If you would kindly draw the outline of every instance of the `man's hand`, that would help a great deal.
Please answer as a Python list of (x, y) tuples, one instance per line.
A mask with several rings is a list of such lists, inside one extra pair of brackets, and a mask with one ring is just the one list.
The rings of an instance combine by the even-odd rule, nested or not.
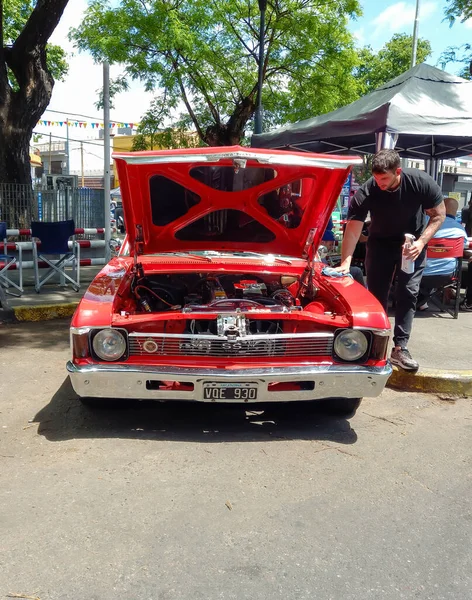
[(334, 268), (335, 271), (342, 273), (347, 275), (350, 274), (350, 261), (345, 261), (339, 266)]
[(425, 246), (424, 242), (420, 238), (410, 244), (410, 248), (406, 248), (403, 245), (403, 254), (407, 259), (415, 261), (418, 258)]

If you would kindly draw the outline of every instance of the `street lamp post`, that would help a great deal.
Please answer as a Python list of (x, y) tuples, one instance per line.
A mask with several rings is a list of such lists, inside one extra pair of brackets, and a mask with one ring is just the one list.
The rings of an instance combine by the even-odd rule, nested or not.
[(413, 37), (413, 45), (412, 52), (411, 67), (417, 66), (416, 65), (418, 37), (419, 14), (420, 0), (416, 0), (416, 6), (414, 26)]
[(111, 232), (110, 213), (110, 164), (111, 160), (110, 155), (110, 96), (109, 65), (106, 61), (103, 65), (103, 95), (104, 133), (104, 204), (105, 226), (105, 259), (107, 263), (110, 259), (111, 254), (110, 247)]
[(257, 95), (257, 100), (255, 117), (254, 132), (257, 134), (262, 133), (262, 94), (263, 74), (264, 52), (265, 15), (267, 4), (267, 0), (258, 0), (260, 12), (259, 50), (258, 80)]

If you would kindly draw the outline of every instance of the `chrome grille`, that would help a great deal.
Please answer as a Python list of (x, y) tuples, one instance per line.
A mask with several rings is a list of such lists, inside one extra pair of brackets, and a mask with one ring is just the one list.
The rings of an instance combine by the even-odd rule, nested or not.
[(291, 357), (322, 356), (331, 355), (334, 335), (329, 333), (316, 333), (312, 334), (299, 334), (251, 335), (233, 338), (212, 335), (150, 334), (129, 334), (129, 356), (182, 356), (243, 357)]

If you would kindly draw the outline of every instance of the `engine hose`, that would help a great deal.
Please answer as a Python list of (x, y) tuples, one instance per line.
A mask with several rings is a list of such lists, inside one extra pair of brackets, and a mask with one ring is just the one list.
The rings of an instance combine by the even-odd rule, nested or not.
[(162, 298), (155, 292), (149, 288), (145, 286), (141, 285), (139, 285), (135, 287), (135, 291), (138, 295), (140, 299), (142, 297), (141, 296), (138, 291), (139, 289), (143, 289), (145, 290), (154, 296), (163, 303), (172, 308), (174, 305), (168, 302)]

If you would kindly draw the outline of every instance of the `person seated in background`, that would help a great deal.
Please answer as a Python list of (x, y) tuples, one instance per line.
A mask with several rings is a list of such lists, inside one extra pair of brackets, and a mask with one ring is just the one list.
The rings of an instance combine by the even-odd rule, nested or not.
[[(428, 257), (421, 282), (417, 303), (417, 310), (422, 311), (427, 310), (428, 306), (427, 302), (436, 289), (448, 284), (457, 266), (457, 259), (453, 258), (429, 259)], [(433, 240), (441, 238), (450, 239), (461, 237), (464, 238), (464, 246), (467, 240), (467, 235), (465, 231), (457, 221), (456, 216), (458, 209), (458, 202), (453, 198), (446, 198), (444, 201), (446, 209), (446, 216), (444, 221), (433, 236)]]
[[(334, 226), (331, 216), (322, 238), (321, 242), (327, 249), (329, 252), (334, 247), (335, 239), (334, 230)], [(351, 266), (350, 273), (353, 279), (365, 287), (365, 284), (362, 269), (356, 266)], [(327, 264), (326, 258), (322, 261)]]
[(322, 244), (326, 247), (329, 252), (334, 248), (335, 242), (334, 227), (332, 217), (330, 217), (326, 228), (324, 233), (322, 237)]

